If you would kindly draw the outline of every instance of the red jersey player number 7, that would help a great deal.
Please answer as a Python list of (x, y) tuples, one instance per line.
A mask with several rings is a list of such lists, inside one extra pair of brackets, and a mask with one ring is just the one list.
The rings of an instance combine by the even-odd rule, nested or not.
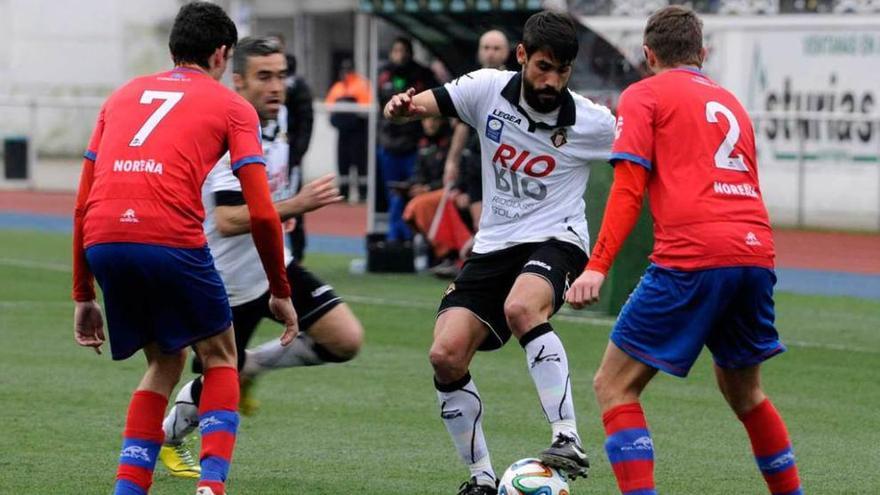
[(238, 425), (239, 381), (232, 318), (228, 297), (209, 248), (203, 228), (202, 183), (217, 162), (229, 150), (231, 169), (238, 177), (250, 215), (251, 233), (269, 282), (270, 310), (286, 325), (280, 343), (289, 344), (299, 332), (286, 272), (280, 219), (272, 203), (261, 142), (259, 118), (252, 104), (219, 82), (238, 37), (236, 26), (221, 8), (213, 3), (194, 1), (179, 8), (168, 42), (175, 68), (133, 79), (111, 94), (102, 107), (84, 158), (74, 219), (73, 274), (76, 343), (99, 350), (105, 339), (102, 313), (96, 301), (94, 279), (101, 286), (113, 360), (123, 360), (143, 350), (148, 367), (130, 400), (113, 494), (148, 493), (163, 437), (162, 420), (169, 396), (180, 377), (188, 348), (193, 346), (204, 367), (204, 379), (199, 413), (202, 430), (201, 474), (196, 495), (224, 495)]
[[(120, 222), (116, 220), (117, 214), (106, 216), (100, 210), (114, 208), (120, 198), (110, 197), (106, 191), (114, 187), (108, 173), (94, 170), (100, 146), (101, 157), (112, 154), (115, 160), (106, 162), (111, 171), (130, 177), (164, 177), (173, 175), (171, 180), (175, 181), (180, 174), (171, 160), (163, 159), (155, 150), (164, 147), (180, 148), (169, 137), (173, 139), (173, 133), (158, 131), (164, 128), (181, 129), (181, 120), (186, 119), (189, 111), (178, 109), (186, 97), (196, 99), (201, 93), (188, 87), (189, 92), (152, 89), (151, 84), (165, 85), (172, 80), (178, 83), (204, 78), (197, 70), (178, 68), (166, 77), (156, 77), (157, 84), (147, 78), (139, 78), (113, 95), (102, 110), (98, 126), (86, 156), (78, 205), (82, 209), (93, 209), (89, 233), (77, 228), (77, 235), (81, 235), (86, 246), (108, 241), (142, 241), (181, 248), (182, 239), (188, 236), (194, 240), (188, 244), (203, 245), (204, 241), (196, 215), (200, 215), (201, 205), (189, 198), (184, 199), (189, 211), (182, 215), (180, 229), (155, 219), (165, 217), (172, 219), (180, 214), (163, 206), (140, 202), (146, 208), (126, 208), (122, 210)], [(94, 348), (98, 354), (105, 339), (100, 309), (91, 296), (93, 292), (89, 275), (84, 264), (78, 263), (75, 280), (75, 298), (78, 302), (75, 316), (77, 344)], [(107, 127), (107, 112), (130, 104), (121, 96), (133, 90), (136, 85), (140, 95), (133, 94), (141, 113), (149, 112), (140, 126), (135, 128), (137, 118), (125, 119), (124, 127), (133, 129), (130, 139)], [(237, 162), (239, 179), (260, 188), (261, 168), (243, 167), (250, 163), (260, 163), (261, 150), (241, 151), (248, 154)], [(269, 302), (273, 313), (284, 321), (294, 322), (281, 338), (285, 344), (295, 337), (295, 314), (291, 317), (287, 298), (273, 299)], [(243, 145), (241, 139), (229, 141), (230, 148), (249, 148), (259, 144), (258, 121), (253, 120), (253, 144)], [(127, 186), (142, 192), (152, 187), (150, 180), (134, 181), (129, 180)], [(124, 140), (127, 148), (135, 148), (135, 153), (104, 150)], [(84, 243), (77, 241), (75, 248), (78, 253), (77, 260), (84, 256)], [(158, 232), (143, 227), (151, 220)], [(189, 192), (189, 183), (173, 184)], [(190, 164), (199, 163), (201, 156), (194, 154)], [(111, 142), (106, 135), (121, 138)], [(138, 224), (136, 231), (131, 231), (132, 224)], [(254, 233), (259, 238), (262, 234), (255, 228)], [(260, 191), (249, 190), (252, 197)], [(124, 233), (118, 224), (126, 226)], [(142, 158), (130, 160), (129, 156)], [(249, 178), (256, 174), (255, 181)], [(270, 211), (273, 221), (276, 216)], [(199, 232), (194, 232), (198, 223)]]

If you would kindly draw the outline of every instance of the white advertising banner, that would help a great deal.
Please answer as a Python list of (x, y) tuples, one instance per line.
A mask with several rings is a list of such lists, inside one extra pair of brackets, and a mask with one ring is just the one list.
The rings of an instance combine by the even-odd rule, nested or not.
[[(880, 78), (880, 20), (875, 16), (861, 19), (845, 16), (778, 16), (743, 18), (716, 16), (705, 19), (704, 41), (709, 53), (703, 70), (712, 78), (735, 93), (754, 118), (764, 196), (775, 224), (874, 230), (880, 229)], [(614, 44), (635, 64), (642, 63), (642, 35), (645, 20), (585, 18), (585, 24)]]

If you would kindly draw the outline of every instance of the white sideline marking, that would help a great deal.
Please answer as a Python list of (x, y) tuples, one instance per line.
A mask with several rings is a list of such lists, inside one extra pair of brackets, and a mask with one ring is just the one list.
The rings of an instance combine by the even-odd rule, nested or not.
[[(343, 300), (357, 303), (368, 304), (407, 308), (433, 309), (436, 310), (439, 305), (439, 299), (435, 302), (395, 299), (379, 298), (366, 296), (350, 295), (342, 294)], [(602, 318), (596, 317), (578, 316), (570, 314), (558, 314), (553, 318), (565, 321), (603, 326), (612, 326), (616, 320), (612, 318)]]
[[(342, 294), (343, 300), (356, 303), (405, 308), (437, 309), (439, 302), (381, 298), (376, 297)], [(821, 349), (866, 354), (880, 354), (880, 350), (836, 344), (783, 339), (783, 343), (789, 347)], [(0, 265), (27, 268), (41, 269), (49, 271), (68, 273), (72, 272), (72, 267), (66, 264), (7, 258), (0, 258)], [(615, 319), (572, 315), (566, 308), (562, 313), (558, 313), (554, 318), (563, 321), (609, 327), (613, 326)], [(10, 308), (44, 306), (72, 305), (72, 302), (60, 301), (38, 301), (34, 300), (6, 301), (0, 300), (0, 308)]]
[(17, 301), (0, 301), (0, 309), (6, 309), (27, 308), (56, 306), (61, 307), (68, 307), (73, 308), (73, 301), (46, 301), (24, 300)]
[(873, 354), (880, 354), (880, 350), (876, 350), (868, 348), (847, 346), (847, 345), (823, 343), (803, 341), (788, 341), (783, 339), (782, 343), (789, 347), (810, 348), (830, 350), (850, 352), (854, 353)]
[(40, 269), (51, 271), (68, 273), (72, 272), (72, 266), (65, 264), (48, 262), (44, 262), (32, 260), (5, 258), (0, 258), (0, 265), (10, 266), (14, 267)]

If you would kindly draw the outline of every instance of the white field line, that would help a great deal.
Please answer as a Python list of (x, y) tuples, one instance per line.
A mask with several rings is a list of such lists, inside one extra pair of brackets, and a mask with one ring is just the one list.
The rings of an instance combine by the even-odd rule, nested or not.
[[(368, 296), (348, 295), (342, 295), (344, 300), (357, 303), (407, 308), (431, 309), (436, 310), (439, 305), (439, 299), (435, 302), (419, 301), (400, 299), (393, 299), (372, 297)], [(611, 327), (614, 323), (615, 319), (611, 318), (580, 316), (565, 314), (558, 314), (553, 318), (565, 321)]]
[(865, 347), (855, 347), (846, 345), (829, 343), (823, 343), (804, 341), (790, 341), (783, 339), (783, 343), (788, 347), (808, 348), (829, 350), (868, 354), (880, 354), (880, 348), (876, 349)]
[(72, 272), (72, 267), (67, 264), (56, 263), (22, 259), (0, 258), (0, 265), (22, 268), (39, 269), (50, 271), (68, 273)]
[[(400, 299), (394, 299), (342, 294), (344, 300), (356, 303), (405, 308), (415, 308), (436, 310), (440, 301), (434, 302)], [(880, 354), (880, 349), (875, 349), (837, 344), (792, 340), (784, 341), (785, 345), (789, 347), (822, 349), (867, 354)], [(71, 266), (65, 264), (6, 258), (0, 258), (0, 265), (68, 273), (72, 271)], [(615, 319), (610, 317), (606, 318), (574, 315), (565, 313), (557, 314), (554, 319), (570, 322), (609, 327), (613, 326)], [(24, 301), (0, 301), (0, 308), (20, 308), (46, 306), (72, 305), (72, 302), (58, 301)]]

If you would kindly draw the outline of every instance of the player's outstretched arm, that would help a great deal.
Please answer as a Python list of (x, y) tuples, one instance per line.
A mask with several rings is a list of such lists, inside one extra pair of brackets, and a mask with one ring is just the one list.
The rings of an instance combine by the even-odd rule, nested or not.
[[(284, 222), (298, 215), (316, 210), (328, 205), (340, 202), (344, 199), (340, 194), (338, 188), (334, 185), (335, 174), (328, 174), (304, 185), (294, 197), (273, 203), (280, 221)], [(218, 231), (222, 236), (227, 237), (245, 234), (251, 231), (250, 213), (247, 205), (238, 205), (236, 206), (219, 206), (215, 208), (214, 217)]]
[(414, 88), (409, 88), (406, 92), (400, 93), (392, 97), (384, 107), (383, 114), (385, 118), (395, 123), (404, 123), (429, 117), (440, 116), (440, 110), (433, 92), (429, 90), (416, 94)]
[(638, 220), (648, 178), (648, 170), (640, 165), (623, 160), (616, 163), (614, 175), (614, 179), (610, 192), (597, 241), (585, 270), (575, 281), (566, 293), (566, 301), (576, 310), (599, 301), (599, 293), (608, 272), (623, 244)]

